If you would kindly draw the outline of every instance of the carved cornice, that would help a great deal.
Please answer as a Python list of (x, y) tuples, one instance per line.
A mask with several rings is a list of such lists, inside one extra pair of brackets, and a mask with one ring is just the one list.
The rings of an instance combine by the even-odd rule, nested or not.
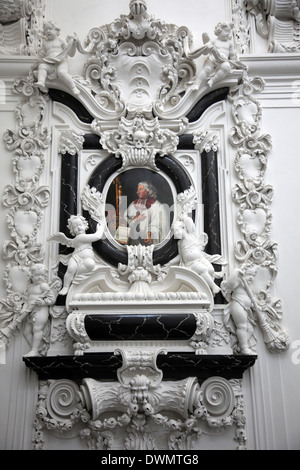
[(32, 56), (18, 56), (17, 58), (14, 56), (9, 56), (0, 56), (0, 77), (6, 81), (7, 80), (11, 82), (15, 81), (15, 77), (26, 77), (32, 67), (36, 61), (36, 57)]
[[(259, 76), (265, 78), (267, 81), (279, 79), (283, 81), (291, 79), (297, 79), (298, 74), (297, 73), (299, 65), (300, 55), (299, 53), (284, 54), (280, 53), (275, 55), (263, 54), (258, 56), (256, 55), (249, 55), (247, 54), (243, 55), (243, 62), (248, 66), (249, 76)], [(283, 77), (282, 72), (283, 68), (285, 72)]]

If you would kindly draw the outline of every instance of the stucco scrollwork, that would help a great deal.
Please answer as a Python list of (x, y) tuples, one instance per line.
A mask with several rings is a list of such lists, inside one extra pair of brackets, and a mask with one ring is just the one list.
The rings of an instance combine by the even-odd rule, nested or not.
[(244, 0), (234, 0), (233, 5), (232, 14), (232, 18), (234, 25), (234, 38), (237, 50), (237, 52), (241, 54), (245, 53), (249, 53), (250, 49), (250, 26), (248, 22), (248, 13), (245, 9), (245, 4)]
[[(128, 367), (130, 380), (118, 382), (100, 382), (90, 378), (84, 379), (79, 387), (70, 380), (64, 380), (41, 382), (36, 412), (35, 433), (35, 448), (44, 448), (45, 431), (63, 437), (78, 435), (86, 442), (89, 449), (108, 450), (117, 444), (119, 449), (159, 450), (163, 446), (149, 431), (151, 425), (165, 430), (165, 449), (176, 450), (191, 450), (201, 442), (201, 435), (208, 434), (212, 438), (233, 428), (239, 449), (246, 449), (245, 418), (243, 406), (243, 396), (240, 380), (229, 380), (219, 377), (212, 377), (199, 384), (196, 378), (192, 377), (179, 381), (162, 381), (158, 374), (156, 382), (149, 380), (149, 362), (141, 359), (128, 362), (123, 371)], [(126, 430), (126, 436), (116, 432), (122, 429)]]
[(280, 325), (280, 320), (282, 316), (280, 300), (272, 300), (271, 289), (277, 274), (277, 243), (270, 239), (272, 216), (269, 208), (273, 197), (273, 187), (265, 183), (265, 176), (269, 153), (272, 146), (271, 136), (261, 132), (261, 109), (253, 95), (260, 92), (263, 88), (263, 83), (261, 79), (255, 77), (250, 79), (244, 79), (240, 86), (232, 90), (229, 96), (229, 100), (232, 104), (233, 117), (236, 125), (231, 131), (229, 139), (233, 147), (237, 149), (235, 168), (240, 181), (235, 186), (232, 191), (233, 201), (240, 207), (237, 216), (237, 222), (244, 237), (235, 243), (235, 258), (241, 264), (240, 269), (224, 280), (221, 287), (225, 296), (229, 301), (228, 309), (224, 312), (230, 312), (231, 318), (236, 326), (236, 332), (238, 339), (238, 347), (243, 352), (250, 353), (256, 342), (253, 332), (253, 326), (258, 325), (264, 333), (264, 340), (270, 352), (285, 351), (289, 346), (289, 340), (287, 335)]
[(33, 5), (32, 0), (19, 0), (12, 2), (8, 0), (1, 0), (0, 5), (0, 23), (4, 24), (12, 22), (17, 21), (21, 18), (31, 14), (32, 13)]
[(207, 354), (207, 348), (210, 342), (212, 333), (214, 330), (214, 320), (212, 316), (209, 312), (200, 312), (195, 314), (197, 325), (195, 333), (191, 339), (191, 345), (195, 350), (195, 354)]
[(68, 221), (68, 227), (74, 238), (70, 239), (63, 232), (59, 232), (50, 236), (48, 240), (50, 241), (57, 242), (75, 249), (72, 255), (60, 259), (67, 264), (67, 271), (64, 276), (63, 288), (60, 292), (60, 295), (65, 295), (67, 294), (72, 282), (74, 282), (75, 277), (89, 273), (94, 269), (96, 265), (91, 243), (101, 239), (104, 229), (104, 224), (98, 224), (97, 231), (93, 234), (87, 234), (86, 231), (88, 227), (88, 223), (84, 217), (78, 214), (79, 215), (72, 215)]
[(4, 257), (10, 261), (6, 271), (5, 282), (8, 298), (1, 300), (0, 338), (3, 344), (8, 345), (10, 337), (25, 323), (24, 334), (31, 347), (29, 354), (45, 354), (49, 345), (49, 307), (54, 304), (59, 289), (60, 281), (55, 277), (49, 282), (47, 266), (43, 266), (44, 248), (38, 240), (39, 230), (43, 220), (44, 212), (49, 203), (50, 193), (48, 187), (39, 185), (39, 180), (45, 165), (44, 152), (50, 145), (51, 137), (49, 130), (42, 127), (45, 115), (46, 101), (33, 86), (30, 78), (25, 79), (21, 78), (14, 83), (14, 92), (20, 96), (20, 102), (16, 109), (17, 131), (7, 130), (3, 137), (9, 151), (14, 152), (13, 164), (15, 179), (14, 183), (6, 186), (2, 199), (4, 206), (11, 209), (7, 215), (10, 239), (5, 241), (3, 249)]
[(63, 155), (66, 154), (74, 155), (78, 154), (83, 147), (84, 141), (84, 133), (82, 132), (76, 132), (71, 130), (67, 130), (61, 132), (60, 138), (59, 153)]
[[(236, 36), (238, 44), (240, 43), (240, 37), (246, 37), (248, 46), (250, 41), (249, 36), (249, 27), (251, 27), (251, 16), (255, 22), (257, 33), (263, 38), (267, 39), (268, 52), (275, 53), (291, 53), (299, 51), (299, 41), (300, 5), (298, 0), (248, 0), (241, 3), (237, 0), (233, 8), (233, 14), (237, 27), (237, 31)], [(243, 48), (240, 52), (247, 53), (247, 49)]]
[(91, 216), (96, 222), (100, 223), (103, 219), (105, 211), (105, 200), (103, 195), (93, 187), (91, 189), (90, 186), (85, 186), (82, 191), (81, 198), (83, 209), (89, 212)]
[(173, 227), (174, 236), (178, 241), (178, 256), (174, 258), (164, 266), (164, 269), (168, 269), (171, 265), (178, 264), (187, 267), (201, 276), (207, 283), (213, 294), (216, 295), (220, 290), (219, 286), (215, 283), (215, 278), (222, 277), (223, 273), (216, 273), (212, 263), (223, 265), (228, 264), (221, 255), (216, 255), (212, 256), (207, 254), (204, 250), (208, 240), (207, 236), (204, 232), (201, 236), (197, 236), (196, 232), (196, 228), (192, 218), (187, 215), (183, 215), (180, 219), (176, 220)]
[[(246, 67), (239, 61), (232, 37), (232, 23), (217, 23), (214, 39), (203, 34), (204, 45), (192, 52), (192, 37), (187, 28), (163, 23), (148, 14), (146, 0), (130, 0), (129, 15), (122, 15), (111, 24), (91, 30), (83, 47), (76, 35), (61, 42), (58, 28), (51, 22), (45, 22), (43, 51), (27, 77), (16, 80), (14, 90), (21, 97), (16, 110), (17, 130), (6, 130), (4, 141), (13, 158), (14, 181), (5, 188), (2, 201), (6, 209), (10, 238), (4, 242), (4, 258), (8, 260), (4, 280), (7, 296), (0, 301), (0, 346), (7, 346), (10, 338), (26, 322), (23, 331), (30, 346), (26, 364), (34, 364), (34, 356), (47, 356), (50, 340), (57, 341), (62, 330), (73, 342), (73, 351), (68, 357), (78, 375), (75, 382), (66, 379), (41, 381), (35, 421), (35, 448), (43, 448), (44, 432), (57, 436), (82, 438), (90, 449), (106, 450), (115, 448), (149, 450), (165, 447), (171, 450), (190, 450), (200, 445), (203, 434), (215, 437), (234, 429), (239, 450), (246, 448), (245, 418), (241, 380), (231, 380), (216, 376), (202, 379), (185, 375), (183, 380), (166, 380), (157, 364), (159, 354), (169, 355), (168, 349), (194, 364), (195, 376), (203, 373), (201, 357), (211, 360), (206, 351), (227, 354), (255, 355), (256, 327), (261, 329), (267, 348), (272, 352), (285, 351), (289, 340), (280, 324), (282, 313), (280, 299), (272, 299), (272, 288), (277, 272), (277, 243), (270, 239), (272, 217), (270, 209), (274, 190), (265, 180), (268, 156), (272, 146), (271, 136), (261, 130), (262, 109), (254, 95), (262, 91), (264, 84), (260, 77), (248, 78)], [(228, 143), (232, 146), (237, 182), (231, 192), (240, 238), (232, 243), (230, 254), (224, 204), (220, 251), (206, 253), (208, 242), (198, 204), (201, 197), (201, 164), (198, 153), (218, 153), (223, 143), (221, 133), (207, 114), (202, 129), (198, 112), (225, 83), (221, 96), (231, 104), (233, 126), (228, 135)], [(115, 238), (105, 221), (108, 194), (111, 189), (116, 201), (120, 194), (112, 183), (128, 170), (157, 175), (165, 169), (162, 186), (168, 182), (174, 211), (168, 236), (155, 245), (151, 236), (140, 238), (149, 246), (137, 245)], [(72, 238), (60, 231), (49, 236), (48, 240), (72, 249), (69, 255), (55, 254), (55, 270), (61, 261), (68, 269), (58, 277), (49, 275), (45, 259), (48, 252), (38, 238), (51, 195), (48, 187), (41, 184), (46, 151), (53, 142), (52, 158), (74, 158), (72, 200), (65, 213), (62, 199), (60, 209)], [(49, 96), (53, 97), (57, 89), (84, 108), (90, 116), (85, 126), (86, 133), (59, 125), (59, 138), (51, 139), (51, 127), (45, 129), (44, 122)], [(99, 362), (111, 354), (115, 358), (122, 355), (123, 366), (104, 380), (78, 373), (81, 362), (92, 356)], [(81, 77), (69, 74), (69, 61), (77, 52), (86, 55)], [(85, 183), (88, 179), (96, 185), (100, 174), (89, 169), (98, 159), (104, 164), (102, 192)], [(216, 171), (229, 171), (221, 165), (229, 160), (226, 147), (222, 152)], [(87, 211), (95, 223), (93, 233), (88, 233), (88, 222), (79, 211)], [(228, 193), (227, 181), (219, 179), (224, 186), (218, 192), (218, 199)], [(236, 263), (237, 270), (228, 273), (231, 264), (222, 253), (227, 253)], [(92, 151), (87, 155), (83, 146), (90, 138)], [(113, 263), (101, 261), (105, 249)], [(165, 441), (159, 443), (154, 432), (157, 428)], [(222, 294), (227, 305), (214, 305)], [(52, 337), (49, 325), (51, 319), (56, 321)], [(241, 14), (242, 3), (235, 2), (237, 14)], [(67, 366), (60, 363), (60, 373), (66, 373)], [(99, 137), (97, 147), (90, 132)], [(130, 321), (134, 333), (126, 331)], [(200, 59), (198, 76), (195, 59)], [(244, 363), (245, 357), (239, 357), (237, 363)], [(140, 222), (138, 210), (134, 217)], [(224, 118), (224, 130), (229, 121)]]

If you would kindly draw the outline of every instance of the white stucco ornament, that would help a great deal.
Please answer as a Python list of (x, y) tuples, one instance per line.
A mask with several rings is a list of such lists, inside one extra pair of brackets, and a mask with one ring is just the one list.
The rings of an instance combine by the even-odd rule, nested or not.
[[(48, 280), (48, 271), (45, 265), (38, 263), (24, 271), (23, 281), (24, 279), (24, 288), (19, 284), (20, 291), (19, 296), (19, 311), (12, 317), (2, 318), (2, 321), (5, 326), (0, 329), (0, 340), (7, 345), (11, 336), (24, 324), (24, 335), (31, 348), (25, 356), (38, 356), (45, 352), (45, 341), (48, 342), (48, 337), (50, 325), (49, 320), (50, 320), (49, 307), (55, 303), (61, 284), (60, 278), (55, 278), (51, 281)], [(17, 273), (14, 273), (15, 280), (18, 281)]]
[(130, 167), (148, 167), (154, 170), (158, 170), (155, 161), (156, 156), (172, 155), (176, 151), (179, 140), (178, 135), (170, 129), (162, 129), (158, 118), (153, 119), (147, 118), (142, 114), (137, 114), (131, 119), (121, 118), (119, 126), (117, 130), (109, 131), (102, 131), (98, 129), (96, 120), (93, 124), (94, 131), (102, 136), (100, 140), (103, 147), (117, 156), (122, 158), (122, 167), (120, 171)]
[(217, 23), (214, 31), (216, 38), (212, 40), (207, 33), (203, 33), (203, 41), (204, 45), (195, 51), (189, 51), (188, 43), (186, 40), (187, 57), (191, 59), (195, 59), (203, 55), (207, 56), (202, 66), (201, 70), (197, 75), (193, 87), (196, 91), (202, 86), (208, 85), (211, 88), (216, 83), (228, 76), (233, 69), (244, 70), (247, 68), (238, 60), (232, 36), (233, 23)]
[(75, 249), (72, 255), (65, 258), (65, 262), (67, 265), (67, 271), (64, 277), (63, 289), (60, 291), (60, 295), (66, 295), (71, 284), (75, 276), (81, 275), (85, 273), (90, 273), (95, 267), (94, 253), (91, 244), (95, 241), (101, 239), (104, 229), (103, 225), (98, 224), (97, 231), (93, 234), (87, 234), (86, 231), (88, 227), (88, 224), (84, 217), (79, 215), (75, 216), (71, 216), (68, 222), (68, 227), (71, 234), (75, 237), (72, 239), (68, 238), (62, 231), (49, 237), (49, 241), (58, 242)]
[(225, 297), (229, 302), (224, 312), (226, 318), (225, 323), (230, 327), (231, 320), (235, 325), (239, 351), (243, 354), (253, 354), (252, 348), (255, 344), (254, 337), (254, 325), (258, 325), (262, 330), (264, 341), (271, 351), (285, 350), (289, 342), (286, 333), (279, 328), (274, 321), (277, 316), (276, 311), (271, 309), (267, 312), (263, 310), (264, 300), (260, 301), (260, 296), (255, 296), (255, 292), (251, 288), (258, 271), (258, 267), (254, 265), (245, 263), (241, 269), (237, 269), (227, 280), (222, 282), (221, 287)]
[[(110, 24), (91, 29), (83, 46), (77, 36), (63, 40), (59, 37), (59, 27), (46, 20), (41, 55), (27, 78), (17, 79), (14, 90), (21, 96), (16, 112), (18, 130), (8, 130), (4, 137), (8, 151), (15, 152), (13, 161), (15, 181), (5, 188), (3, 203), (9, 209), (8, 220), (11, 238), (4, 243), (4, 257), (9, 260), (6, 284), (9, 296), (1, 304), (9, 317), (22, 306), (22, 299), (15, 295), (19, 280), (33, 263), (44, 262), (45, 248), (38, 240), (38, 235), (49, 200), (50, 192), (48, 187), (39, 185), (45, 165), (45, 152), (51, 144), (51, 131), (42, 127), (49, 98), (46, 94), (49, 87), (75, 94), (77, 99), (94, 117), (88, 131), (98, 135), (102, 150), (123, 160), (116, 173), (121, 174), (128, 170), (139, 169), (159, 173), (160, 161), (157, 157), (176, 160), (181, 137), (189, 132), (193, 134), (194, 151), (219, 152), (222, 142), (217, 128), (197, 128), (196, 122), (190, 123), (187, 117), (201, 99), (212, 90), (229, 86), (228, 102), (232, 105), (233, 127), (229, 133), (229, 142), (236, 150), (235, 168), (241, 181), (232, 190), (234, 202), (239, 205), (237, 221), (243, 236), (235, 245), (235, 260), (239, 263), (249, 262), (260, 267), (258, 277), (264, 272), (267, 279), (261, 289), (252, 293), (263, 312), (277, 312), (270, 314), (278, 328), (278, 304), (270, 299), (269, 289), (275, 277), (276, 243), (269, 239), (271, 215), (268, 206), (272, 199), (272, 187), (264, 184), (267, 157), (271, 147), (271, 137), (260, 132), (261, 107), (253, 95), (263, 89), (262, 80), (257, 77), (248, 79), (246, 68), (237, 57), (231, 23), (218, 23), (215, 30), (216, 39), (203, 34), (204, 45), (193, 50), (191, 34), (187, 28), (165, 23), (150, 15), (145, 1), (131, 0), (129, 7), (129, 15), (122, 15)], [(172, 302), (183, 302), (184, 298), (205, 304), (209, 312), (214, 307), (211, 298), (221, 291), (215, 280), (219, 278), (229, 279), (224, 254), (208, 255), (205, 251), (207, 240), (198, 212), (194, 223), (191, 214), (197, 206), (193, 187), (178, 194), (172, 189), (175, 203), (174, 232), (179, 254), (164, 264), (154, 263), (156, 249), (164, 242), (160, 239), (154, 248), (151, 238), (143, 237), (150, 245), (150, 249), (119, 247), (114, 239), (110, 250), (119, 249), (128, 255), (129, 263), (109, 268), (102, 260), (96, 265), (93, 243), (110, 234), (104, 223), (106, 195), (83, 184), (81, 205), (99, 225), (95, 234), (86, 234), (84, 223), (77, 218), (79, 232), (72, 239), (61, 233), (49, 238), (73, 248), (75, 253), (60, 260), (68, 265), (61, 294), (68, 295), (67, 308), (71, 313), (77, 306), (76, 302), (94, 298), (98, 307), (103, 300), (114, 303), (116, 309), (125, 298), (128, 304), (139, 299), (162, 301), (171, 308)], [(60, 130), (58, 150), (63, 157), (76, 156), (82, 151), (85, 138), (83, 130), (64, 128)], [(68, 63), (77, 52), (84, 55), (82, 74), (75, 77), (70, 76)], [(88, 282), (79, 289), (80, 274)], [(222, 272), (215, 272), (214, 264), (223, 266)], [(171, 168), (171, 177), (175, 186), (177, 177)], [(191, 171), (188, 177), (196, 185), (195, 176)], [(5, 328), (8, 323), (7, 317), (1, 324)], [(178, 279), (186, 279), (181, 286)], [(241, 350), (249, 350), (241, 344)], [(197, 65), (201, 71), (196, 75)]]
[(300, 46), (298, 31), (300, 22), (300, 4), (295, 0), (248, 0), (243, 7), (255, 20), (257, 33), (263, 38), (267, 39), (268, 45), (268, 52), (275, 53), (294, 53), (299, 52)]
[(55, 23), (51, 21), (44, 22), (43, 31), (43, 44), (39, 53), (40, 57), (39, 63), (37, 65), (37, 80), (36, 84), (42, 92), (47, 92), (46, 79), (52, 80), (57, 78), (63, 81), (72, 92), (76, 95), (80, 93), (74, 82), (72, 77), (69, 73), (67, 60), (68, 56), (74, 56), (76, 52), (76, 42), (75, 38), (68, 38), (68, 41), (60, 38), (60, 29)]
[[(280, 302), (272, 300), (270, 290), (276, 275), (277, 244), (270, 239), (272, 188), (263, 181), (272, 138), (261, 130), (261, 107), (253, 95), (264, 88), (260, 77), (247, 77), (247, 68), (238, 58), (235, 32), (231, 23), (217, 23), (214, 39), (203, 33), (203, 46), (192, 50), (192, 34), (187, 28), (165, 23), (149, 14), (145, 0), (130, 0), (129, 13), (104, 26), (92, 28), (82, 46), (77, 36), (61, 39), (58, 26), (45, 20), (41, 46), (37, 60), (27, 77), (16, 80), (14, 90), (21, 98), (16, 110), (17, 130), (6, 130), (4, 138), (7, 149), (13, 153), (14, 181), (6, 186), (2, 201), (8, 212), (7, 217), (10, 239), (4, 243), (3, 255), (7, 262), (4, 279), (7, 295), (0, 303), (0, 349), (8, 345), (10, 336), (22, 328), (31, 349), (23, 360), (33, 368), (40, 361), (42, 373), (59, 372), (63, 378), (41, 382), (37, 407), (36, 441), (41, 428), (56, 436), (82, 437), (91, 449), (153, 450), (164, 444), (170, 450), (190, 450), (198, 446), (201, 435), (218, 436), (235, 426), (239, 448), (246, 448), (245, 425), (240, 374), (255, 361), (256, 346), (255, 327), (261, 328), (267, 348), (273, 352), (287, 350), (289, 340), (279, 324), (281, 317)], [(70, 255), (58, 255), (52, 244), (41, 243), (45, 239), (71, 248)], [(76, 65), (79, 75), (71, 76), (69, 64), (78, 52), (83, 55)], [(108, 206), (117, 209), (114, 230), (108, 224)], [(56, 275), (60, 261), (68, 267), (62, 284)], [(234, 240), (232, 222), (236, 220), (241, 233), (240, 240)], [(72, 237), (56, 230), (63, 219)], [(167, 223), (159, 204), (168, 206), (171, 216)], [(122, 195), (126, 195), (126, 208), (121, 214), (119, 203)], [(156, 429), (162, 429), (163, 444), (156, 442)], [(237, 171), (238, 184), (231, 188), (232, 171)], [(161, 370), (157, 364), (161, 350), (165, 355)], [(231, 382), (212, 374), (216, 372), (234, 378)], [(88, 226), (97, 223), (95, 233), (87, 233)], [(120, 226), (128, 236), (115, 236)], [(228, 168), (233, 151), (234, 168)], [(117, 369), (120, 353), (124, 364)], [(51, 267), (53, 276), (48, 276), (47, 262)], [(74, 371), (76, 382), (67, 379)], [(142, 233), (139, 238), (132, 237), (134, 231)], [(232, 118), (233, 129), (227, 129)], [(48, 127), (43, 127), (46, 115)], [(50, 211), (46, 212), (51, 197)]]
[(173, 231), (175, 239), (178, 239), (178, 256), (173, 259), (163, 267), (167, 270), (170, 266), (178, 264), (186, 267), (201, 276), (206, 281), (214, 296), (220, 291), (220, 287), (215, 282), (215, 278), (222, 277), (222, 273), (216, 273), (212, 263), (223, 265), (227, 264), (223, 257), (219, 255), (210, 256), (204, 250), (208, 240), (207, 236), (204, 232), (199, 238), (196, 233), (196, 228), (192, 218), (186, 215), (174, 223)]

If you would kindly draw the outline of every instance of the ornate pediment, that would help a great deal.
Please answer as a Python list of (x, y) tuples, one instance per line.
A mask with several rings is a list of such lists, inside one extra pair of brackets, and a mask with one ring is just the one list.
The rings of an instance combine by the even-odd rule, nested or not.
[(191, 35), (186, 28), (179, 28), (174, 25), (169, 25), (148, 15), (146, 2), (132, 1), (130, 5), (130, 14), (121, 16), (111, 24), (101, 28), (94, 28), (89, 34), (85, 45), (91, 55), (85, 64), (84, 73), (86, 78), (92, 85), (93, 94), (100, 105), (109, 108), (122, 109), (126, 106), (127, 112), (153, 112), (153, 103), (162, 108), (175, 106), (186, 93), (190, 82), (195, 77), (196, 69), (195, 64), (186, 57), (184, 47), (185, 39)]
[[(93, 116), (101, 120), (113, 120), (134, 115), (141, 114), (150, 119), (156, 116), (165, 119), (179, 119), (191, 109), (199, 98), (207, 93), (207, 86), (213, 88), (215, 83), (237, 83), (246, 67), (236, 59), (231, 40), (231, 25), (224, 23), (219, 25), (215, 32), (218, 37), (210, 39), (206, 34), (204, 46), (192, 51), (192, 35), (187, 28), (165, 23), (148, 14), (146, 2), (132, 1), (130, 5), (130, 13), (117, 18), (113, 23), (91, 30), (83, 45), (75, 35), (64, 40), (60, 39), (58, 26), (49, 21), (44, 24), (44, 34), (47, 38), (47, 31), (53, 31), (60, 45), (58, 51), (57, 59), (47, 59), (47, 50), (51, 47), (48, 40), (44, 40), (39, 61), (32, 71), (38, 86), (45, 93), (49, 87), (61, 89), (73, 93), (84, 104)], [(59, 63), (66, 63), (68, 57), (72, 57), (78, 52), (86, 56), (82, 74), (71, 77), (65, 65), (62, 69)], [(224, 27), (226, 31), (222, 40), (218, 39)]]

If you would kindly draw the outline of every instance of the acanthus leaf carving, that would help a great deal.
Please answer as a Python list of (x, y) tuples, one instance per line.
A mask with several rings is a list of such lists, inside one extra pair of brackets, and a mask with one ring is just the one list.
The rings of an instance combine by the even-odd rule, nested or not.
[(83, 190), (81, 196), (82, 206), (84, 210), (88, 211), (93, 219), (94, 220), (99, 223), (103, 220), (105, 210), (104, 206), (105, 204), (105, 200), (103, 195), (93, 187), (86, 186)]
[(132, 292), (136, 294), (138, 299), (139, 294), (143, 298), (142, 296), (149, 294), (152, 292), (151, 288), (152, 276), (159, 278), (161, 271), (160, 265), (154, 266), (153, 261), (153, 255), (154, 245), (148, 246), (136, 245), (138, 246), (127, 246), (128, 258), (128, 264), (126, 265), (119, 263), (118, 268), (120, 275), (128, 277), (128, 280), (131, 285), (129, 292)]
[(84, 133), (82, 132), (77, 132), (70, 130), (65, 130), (67, 131), (62, 131), (60, 136), (59, 151), (60, 154), (64, 155), (67, 153), (71, 155), (75, 155), (77, 154), (82, 150), (84, 142)]
[(207, 348), (211, 338), (212, 333), (214, 329), (214, 321), (212, 315), (208, 312), (200, 312), (195, 314), (197, 326), (195, 333), (191, 340), (191, 345), (195, 350), (196, 354), (207, 354)]
[(201, 155), (202, 154), (204, 150), (207, 154), (211, 151), (216, 152), (219, 150), (219, 145), (220, 145), (218, 133), (213, 131), (209, 129), (205, 129), (207, 130), (202, 130), (195, 133), (194, 134), (194, 139), (195, 149), (199, 150)]
[(29, 264), (30, 263), (38, 263), (42, 262), (45, 252), (44, 248), (41, 244), (31, 243), (26, 244), (21, 242), (16, 242), (12, 240), (4, 242), (3, 247), (3, 255), (4, 259), (8, 259), (8, 260), (12, 259), (16, 261), (20, 266)]
[[(188, 89), (189, 83), (194, 77), (196, 70), (194, 63), (185, 56), (184, 43), (186, 38), (191, 39), (191, 35), (187, 28), (168, 25), (148, 14), (146, 2), (130, 2), (130, 15), (123, 15), (111, 24), (101, 28), (93, 28), (87, 37), (85, 51), (89, 51), (92, 55), (86, 61), (84, 71), (85, 78), (91, 81), (94, 97), (102, 108), (112, 109), (121, 116), (127, 106), (127, 111), (152, 112), (152, 102), (158, 113), (163, 112), (164, 109), (176, 106)], [(151, 60), (151, 56), (156, 57), (156, 61)]]

